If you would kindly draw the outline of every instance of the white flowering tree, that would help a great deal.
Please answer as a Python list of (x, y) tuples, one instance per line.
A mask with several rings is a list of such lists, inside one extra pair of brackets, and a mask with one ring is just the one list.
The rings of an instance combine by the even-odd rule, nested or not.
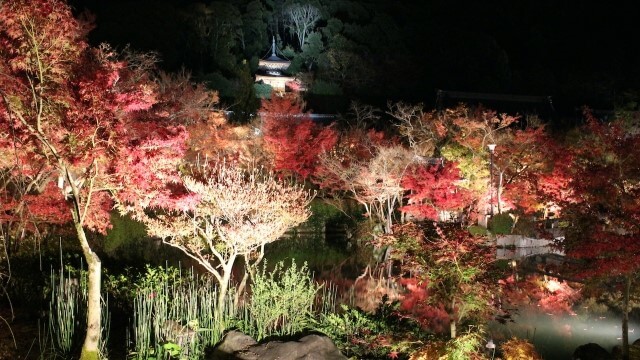
[(265, 245), (281, 238), (287, 230), (307, 220), (310, 214), (309, 204), (313, 196), (299, 186), (279, 181), (270, 173), (264, 174), (258, 169), (247, 170), (223, 162), (214, 166), (199, 166), (195, 175), (183, 177), (184, 188), (191, 194), (192, 205), (186, 206), (182, 210), (164, 209), (152, 216), (141, 219), (147, 226), (149, 234), (161, 238), (163, 242), (179, 249), (196, 261), (216, 278), (219, 285), (216, 311), (220, 315), (224, 310), (233, 268), (236, 260), (242, 256), (248, 265), (255, 264), (263, 258)]
[(360, 157), (357, 151), (345, 153), (331, 152), (320, 156), (322, 181), (321, 186), (325, 187), (330, 182), (343, 191), (347, 192), (350, 196), (364, 207), (366, 215), (369, 219), (380, 222), (386, 233), (391, 233), (394, 213), (397, 207), (402, 205), (402, 200), (404, 192), (401, 182), (407, 168), (413, 160), (413, 153), (399, 145), (378, 145), (371, 148), (375, 155), (368, 159)]

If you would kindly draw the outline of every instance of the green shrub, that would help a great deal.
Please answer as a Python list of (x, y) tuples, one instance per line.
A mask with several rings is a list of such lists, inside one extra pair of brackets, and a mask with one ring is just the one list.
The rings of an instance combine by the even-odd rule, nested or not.
[(481, 226), (473, 225), (474, 226), (469, 226), (468, 229), (469, 233), (474, 236), (484, 236), (488, 235), (488, 233), (487, 229)]
[(510, 234), (513, 226), (513, 220), (509, 214), (504, 213), (500, 214), (497, 214), (492, 217), (489, 222), (489, 230), (494, 234)]
[(481, 328), (477, 330), (470, 327), (468, 331), (447, 342), (446, 346), (447, 350), (446, 360), (466, 360), (479, 357), (483, 348), (483, 336)]
[(253, 85), (256, 96), (257, 97), (261, 99), (270, 99), (273, 88), (271, 85), (262, 83), (257, 83)]
[(368, 313), (360, 309), (350, 307), (346, 305), (341, 305), (342, 311), (324, 314), (320, 318), (316, 329), (327, 335), (347, 357), (360, 359), (374, 359), (405, 358), (424, 342), (433, 340), (433, 335), (425, 332), (419, 323), (399, 312), (399, 302), (389, 302), (385, 295), (375, 313)]
[(359, 309), (351, 308), (346, 305), (342, 305), (342, 313), (330, 313), (323, 317), (317, 327), (322, 332), (328, 336), (345, 355), (360, 358), (365, 356), (372, 357), (370, 345), (375, 344), (379, 334), (385, 332), (385, 326), (384, 322), (378, 321), (371, 315)]
[(293, 259), (291, 266), (284, 270), (283, 262), (278, 262), (272, 271), (267, 272), (265, 263), (261, 270), (256, 271), (251, 288), (250, 302), (246, 309), (245, 317), (241, 323), (242, 330), (259, 341), (266, 337), (274, 335), (280, 336), (293, 335), (311, 327), (313, 316), (313, 308), (317, 293), (323, 287), (314, 282), (309, 271), (306, 263), (299, 269)]

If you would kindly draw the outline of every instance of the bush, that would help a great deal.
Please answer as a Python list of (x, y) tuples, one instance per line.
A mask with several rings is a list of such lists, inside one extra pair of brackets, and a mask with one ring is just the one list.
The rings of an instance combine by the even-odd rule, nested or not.
[(256, 271), (251, 288), (250, 302), (246, 309), (245, 317), (240, 325), (243, 331), (259, 341), (264, 338), (273, 335), (282, 336), (293, 335), (309, 328), (313, 318), (313, 307), (317, 293), (323, 286), (314, 283), (306, 263), (299, 269), (293, 259), (291, 266), (284, 270), (283, 262), (278, 262), (271, 272), (266, 272), (266, 263), (261, 270)]
[(468, 226), (468, 230), (471, 235), (476, 236), (484, 236), (488, 235), (488, 233), (487, 229), (481, 226), (474, 225), (469, 227)]
[(532, 344), (525, 340), (514, 338), (511, 339), (502, 344), (501, 348), (503, 353), (503, 358), (506, 360), (540, 360), (543, 358), (535, 351), (535, 347)]
[(446, 347), (447, 351), (446, 360), (459, 360), (482, 359), (481, 352), (483, 349), (483, 338), (482, 330), (470, 328), (467, 332), (448, 341)]
[(389, 302), (387, 297), (383, 296), (381, 303), (375, 312), (371, 313), (345, 305), (341, 305), (342, 311), (338, 313), (329, 313), (322, 315), (316, 329), (327, 335), (347, 357), (360, 359), (386, 359), (393, 358), (406, 359), (409, 354), (415, 352), (422, 342), (433, 342), (433, 336), (422, 329), (419, 323), (400, 313), (398, 302)]
[(261, 99), (270, 99), (271, 97), (271, 93), (273, 92), (273, 88), (271, 85), (262, 83), (257, 83), (255, 84), (254, 85), (254, 89), (256, 96), (257, 97)]
[(509, 214), (504, 213), (495, 215), (490, 219), (489, 224), (489, 230), (494, 234), (510, 234), (512, 230), (513, 224), (513, 220)]

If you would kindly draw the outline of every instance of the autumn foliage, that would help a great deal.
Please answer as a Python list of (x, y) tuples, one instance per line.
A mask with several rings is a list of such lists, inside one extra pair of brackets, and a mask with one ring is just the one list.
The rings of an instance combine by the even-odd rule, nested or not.
[(461, 181), (461, 174), (455, 163), (449, 162), (445, 162), (442, 166), (438, 165), (427, 165), (423, 164), (413, 165), (405, 175), (402, 181), (402, 187), (408, 191), (407, 200), (407, 204), (399, 209), (420, 219), (425, 219), (438, 220), (441, 211), (453, 211), (458, 210), (467, 205), (471, 198), (469, 191), (456, 185)]
[[(84, 226), (103, 233), (109, 225), (109, 213), (113, 206), (112, 194), (118, 194), (118, 200), (130, 207), (145, 207), (172, 200), (167, 185), (177, 180), (173, 174), (183, 154), (187, 134), (181, 123), (197, 121), (206, 113), (208, 95), (201, 89), (194, 89), (182, 79), (176, 85), (169, 79), (160, 80), (154, 77), (142, 54), (130, 54), (125, 60), (107, 46), (89, 48), (84, 41), (88, 27), (72, 17), (68, 9), (57, 1), (16, 1), (5, 5), (0, 19), (4, 25), (1, 39), (4, 50), (0, 64), (3, 75), (0, 131), (3, 135), (0, 144), (4, 168), (11, 177), (14, 186), (4, 188), (4, 195), (24, 206), (8, 205), (7, 213), (15, 217), (24, 217), (28, 212), (32, 223), (38, 222), (38, 214), (52, 213), (68, 207), (64, 187), (71, 187), (66, 171), (76, 185), (84, 214), (81, 220)], [(185, 111), (170, 93), (179, 88), (199, 93), (198, 100)], [(70, 215), (49, 217), (56, 222), (70, 221)], [(55, 196), (55, 186), (63, 187)]]
[[(176, 170), (183, 157), (187, 133), (183, 123), (200, 121), (206, 114), (211, 97), (204, 89), (157, 78), (146, 56), (139, 54), (118, 54), (106, 45), (96, 48), (89, 47), (85, 37), (90, 26), (73, 18), (69, 7), (60, 0), (18, 0), (2, 3), (0, 17), (0, 172), (4, 180), (0, 188), (2, 223), (13, 238), (24, 230), (35, 231), (39, 223), (72, 223), (88, 268), (87, 293), (87, 331), (80, 359), (97, 359), (101, 334), (101, 261), (89, 244), (85, 229), (105, 233), (110, 224), (110, 213), (116, 204), (121, 211), (143, 212), (144, 208), (158, 206), (179, 207), (183, 205), (173, 190), (178, 177)], [(191, 89), (193, 94), (189, 108), (173, 93), (178, 89)]]
[(639, 229), (640, 217), (640, 154), (637, 150), (640, 140), (640, 135), (626, 128), (623, 123), (616, 121), (609, 123), (600, 122), (587, 111), (587, 123), (581, 130), (579, 138), (565, 150), (570, 155), (566, 155), (567, 162), (557, 165), (556, 172), (560, 174), (559, 179), (566, 179), (567, 188), (563, 191), (552, 187), (549, 192), (556, 196), (556, 201), (563, 205), (563, 214), (576, 225), (569, 229), (565, 242), (567, 255), (589, 265), (580, 268), (579, 275), (586, 277), (600, 277), (625, 276), (633, 274), (640, 270), (640, 262), (637, 257), (640, 252)]
[(266, 149), (273, 154), (273, 166), (276, 171), (304, 179), (314, 175), (317, 170), (319, 155), (331, 149), (337, 141), (337, 132), (331, 127), (315, 123), (302, 109), (303, 105), (297, 98), (290, 96), (272, 96), (271, 100), (263, 100), (261, 111), (263, 136)]

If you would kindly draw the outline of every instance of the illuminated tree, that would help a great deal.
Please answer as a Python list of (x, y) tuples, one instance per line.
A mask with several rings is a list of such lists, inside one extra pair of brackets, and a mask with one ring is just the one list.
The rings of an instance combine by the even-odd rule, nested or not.
[(445, 116), (439, 116), (435, 111), (427, 113), (423, 110), (423, 104), (411, 105), (400, 102), (389, 105), (389, 114), (399, 121), (397, 125), (400, 134), (407, 142), (417, 155), (429, 158), (439, 156), (440, 149), (444, 144), (451, 128), (444, 122), (449, 118)]
[(285, 17), (287, 21), (287, 26), (292, 33), (297, 37), (299, 48), (302, 49), (306, 41), (306, 37), (313, 29), (316, 23), (321, 17), (319, 9), (310, 3), (303, 4), (295, 3), (286, 7), (284, 10)]
[(261, 112), (263, 137), (266, 149), (273, 154), (274, 170), (296, 176), (303, 180), (315, 175), (320, 155), (333, 147), (337, 140), (337, 133), (332, 127), (314, 123), (307, 113), (302, 112), (302, 105), (296, 97), (286, 97), (272, 96), (272, 100), (264, 100)]
[[(183, 154), (187, 132), (177, 121), (193, 116), (192, 112), (182, 112), (183, 105), (171, 100), (172, 96), (159, 86), (162, 81), (151, 76), (148, 57), (134, 55), (120, 60), (106, 45), (96, 49), (88, 47), (85, 38), (89, 27), (73, 18), (69, 8), (60, 0), (17, 0), (0, 4), (0, 164), (3, 177), (20, 186), (4, 186), (0, 188), (2, 221), (19, 221), (25, 230), (32, 230), (38, 222), (72, 224), (87, 264), (88, 276), (87, 330), (80, 359), (97, 359), (101, 334), (101, 260), (89, 245), (86, 229), (104, 233), (109, 226), (110, 212), (115, 204), (133, 211), (158, 204), (179, 203), (178, 199), (169, 196), (171, 183), (178, 180), (176, 170)], [(177, 85), (166, 87), (174, 92)]]
[(413, 160), (412, 154), (406, 149), (400, 146), (379, 147), (376, 156), (372, 159), (364, 166), (359, 169), (359, 173), (354, 180), (353, 188), (358, 193), (369, 217), (374, 217), (381, 220), (386, 233), (391, 233), (392, 229), (394, 212), (398, 206), (402, 205), (403, 194), (405, 190), (401, 183), (405, 173), (409, 165)]
[[(539, 210), (545, 210), (544, 201), (539, 195), (538, 190), (539, 178), (549, 172), (553, 167), (551, 163), (555, 159), (551, 151), (555, 146), (547, 135), (543, 126), (529, 127), (522, 130), (510, 128), (503, 131), (497, 137), (497, 145), (494, 151), (494, 174), (498, 213), (503, 212), (503, 204), (505, 200), (517, 213), (532, 214)], [(502, 197), (506, 192), (506, 198)]]
[(368, 218), (381, 223), (386, 234), (391, 232), (394, 212), (398, 205), (401, 205), (404, 190), (400, 184), (407, 167), (413, 160), (412, 153), (401, 146), (392, 144), (392, 141), (385, 141), (383, 134), (372, 130), (368, 132), (361, 129), (353, 129), (344, 133), (336, 148), (329, 152), (321, 155), (319, 169), (315, 180), (322, 188), (332, 191), (339, 191), (345, 193), (362, 205)]
[(219, 283), (216, 314), (223, 314), (233, 267), (237, 258), (243, 257), (248, 267), (252, 267), (263, 258), (265, 245), (277, 240), (289, 229), (305, 221), (310, 215), (308, 206), (312, 196), (300, 187), (279, 181), (271, 174), (263, 174), (257, 169), (247, 171), (237, 166), (223, 162), (213, 166), (199, 165), (191, 176), (184, 176), (182, 182), (192, 202), (181, 208), (167, 208), (160, 206), (161, 211), (152, 216), (141, 214), (137, 217), (147, 225), (149, 234), (160, 238), (166, 243), (181, 250), (214, 276)]
[(588, 279), (590, 283), (596, 283), (599, 289), (608, 288), (607, 292), (611, 293), (619, 291), (621, 295), (621, 308), (623, 316), (623, 356), (628, 359), (628, 316), (631, 306), (631, 295), (636, 292), (640, 267), (640, 154), (637, 150), (640, 143), (640, 134), (618, 121), (607, 123), (599, 121), (587, 112), (587, 124), (581, 128), (578, 136), (565, 151), (571, 155), (563, 155), (568, 161), (556, 164), (557, 172), (566, 174), (563, 178), (568, 179), (568, 191), (556, 192), (556, 200), (562, 207), (563, 216), (573, 225), (567, 229), (563, 245), (567, 256), (578, 260), (573, 268), (574, 276)]
[(470, 194), (468, 190), (461, 188), (458, 184), (461, 180), (460, 172), (455, 163), (447, 162), (443, 165), (437, 164), (433, 165), (421, 164), (417, 164), (410, 167), (402, 180), (401, 186), (410, 192), (406, 196), (408, 204), (400, 208), (401, 211), (408, 213), (420, 219), (430, 219), (436, 221), (440, 220), (440, 211), (454, 211), (462, 209), (468, 205), (470, 201)]
[(426, 268), (428, 281), (429, 301), (441, 304), (449, 315), (451, 338), (455, 338), (457, 334), (457, 327), (462, 321), (485, 316), (490, 300), (489, 282), (484, 278), (489, 264), (494, 256), (490, 247), (485, 246), (485, 239), (481, 237), (474, 237), (464, 230), (455, 229), (446, 233), (439, 229), (435, 229), (438, 235), (431, 239), (426, 239), (425, 250), (428, 263)]
[[(404, 274), (417, 274), (415, 279), (403, 279), (403, 282), (409, 284), (417, 282), (426, 284), (426, 295), (413, 300), (413, 308), (422, 308), (418, 313), (423, 312), (435, 317), (438, 308), (444, 310), (448, 316), (451, 339), (456, 337), (458, 327), (462, 322), (488, 318), (490, 309), (493, 280), (489, 276), (489, 267), (495, 258), (495, 248), (486, 245), (486, 239), (482, 237), (474, 237), (467, 231), (456, 226), (442, 226), (427, 224), (419, 226), (413, 223), (407, 223), (399, 227), (394, 233), (392, 244), (396, 250), (395, 256), (400, 262)], [(418, 319), (422, 322), (429, 319)]]
[[(487, 146), (495, 143), (497, 148), (501, 147), (501, 137), (508, 138), (507, 130), (519, 119), (505, 114), (497, 114), (496, 112), (483, 109), (477, 109), (472, 111), (462, 106), (455, 109), (447, 110), (445, 116), (449, 117), (448, 121), (452, 127), (450, 134), (452, 141), (455, 145), (451, 147), (454, 153), (459, 154), (460, 158), (452, 157), (446, 158), (458, 162), (460, 167), (468, 181), (467, 187), (480, 195), (485, 195), (487, 191), (487, 181), (489, 177), (489, 152)], [(448, 151), (444, 151), (445, 156), (451, 155)], [(489, 184), (491, 188), (495, 184)], [(499, 158), (494, 155), (494, 159)]]

